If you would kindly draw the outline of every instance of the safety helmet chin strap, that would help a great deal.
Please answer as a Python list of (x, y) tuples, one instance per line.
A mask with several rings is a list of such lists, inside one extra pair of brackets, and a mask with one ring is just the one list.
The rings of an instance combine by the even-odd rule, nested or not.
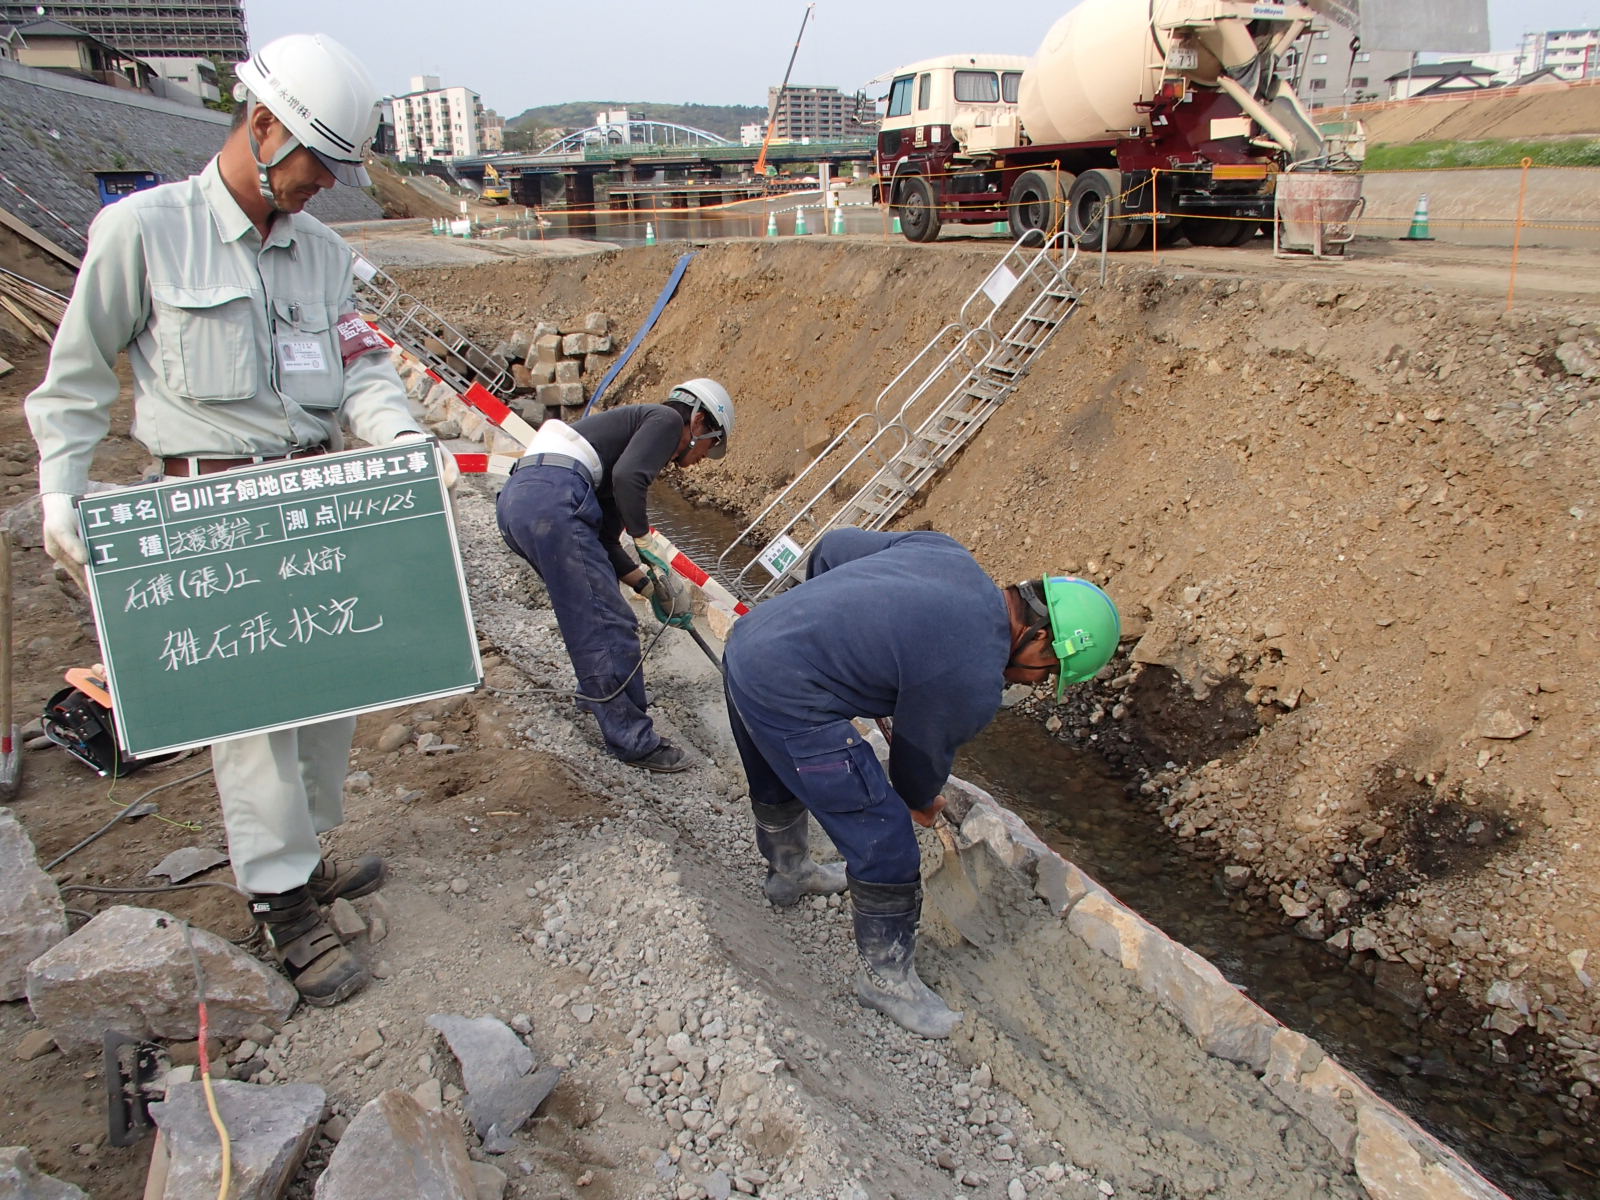
[(281, 163), (302, 144), (285, 127), (286, 141), (270, 162), (262, 161), (260, 144), (253, 130), (253, 116), (260, 103), (252, 97), (247, 102), (249, 106), (245, 124), (249, 144), (257, 171), (259, 191), (264, 200), (269, 204), (274, 212), (282, 211), (272, 189), (268, 172)]
[(1016, 585), (1019, 596), (1030, 611), (1031, 620), (1019, 643), (1025, 643), (1040, 629), (1050, 630), (1053, 636), (1053, 630), (1046, 601), (1042, 591), (1042, 581), (1031, 580), (1020, 582)]

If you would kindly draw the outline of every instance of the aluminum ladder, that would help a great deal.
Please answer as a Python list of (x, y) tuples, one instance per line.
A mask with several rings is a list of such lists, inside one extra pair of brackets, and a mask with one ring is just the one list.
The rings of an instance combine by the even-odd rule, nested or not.
[(1078, 250), (1064, 235), (1027, 231), (963, 303), (956, 321), (946, 325), (878, 395), (871, 410), (859, 414), (760, 512), (719, 557), (719, 568), (743, 599), (753, 604), (799, 581), (815, 541), (831, 529), (844, 526), (879, 529), (887, 525), (931, 478), (948, 465), (1013, 391), (1077, 305), (1081, 294), (1067, 279)]
[(356, 254), (354, 288), (357, 303), (381, 332), (419, 360), (459, 394), (465, 394), (476, 382), (500, 399), (511, 393), (512, 379), (508, 366), (478, 346), (426, 305), (403, 291), (397, 282), (379, 267)]

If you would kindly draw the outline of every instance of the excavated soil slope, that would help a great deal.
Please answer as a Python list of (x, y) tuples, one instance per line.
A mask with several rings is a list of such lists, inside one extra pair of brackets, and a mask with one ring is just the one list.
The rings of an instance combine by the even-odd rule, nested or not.
[[(1582, 1139), (1600, 1080), (1600, 1010), (1592, 984), (1600, 885), (1595, 853), (1600, 800), (1593, 735), (1600, 671), (1597, 456), (1600, 353), (1590, 253), (1532, 256), (1541, 298), (1505, 312), (1502, 260), (1441, 247), (1429, 256), (1371, 243), (1341, 267), (1275, 262), (1266, 253), (1187, 252), (1118, 264), (976, 441), (898, 526), (934, 526), (964, 540), (1001, 579), (1066, 568), (1103, 582), (1127, 615), (1125, 656), (1074, 700), (1062, 730), (1147, 773), (1142, 791), (1157, 818), (1227, 865), (1234, 884), (1424, 1013), (1476, 1032), (1486, 1054), (1560, 1087), (1574, 1124), (1555, 1136)], [(654, 398), (681, 377), (717, 375), (741, 402), (734, 452), (686, 482), (718, 506), (751, 515), (951, 317), (999, 252), (970, 244), (925, 248), (851, 240), (850, 244), (726, 243), (700, 249), (679, 293), (613, 393), (619, 403)], [(678, 250), (664, 247), (576, 260), (407, 275), (407, 284), (487, 338), (524, 323), (602, 309), (632, 329)]]
[(1367, 127), (1370, 144), (1403, 144), (1420, 141), (1443, 141), (1500, 138), (1510, 139), (1600, 135), (1600, 86), (1589, 85), (1531, 88), (1516, 95), (1418, 101), (1360, 114)]

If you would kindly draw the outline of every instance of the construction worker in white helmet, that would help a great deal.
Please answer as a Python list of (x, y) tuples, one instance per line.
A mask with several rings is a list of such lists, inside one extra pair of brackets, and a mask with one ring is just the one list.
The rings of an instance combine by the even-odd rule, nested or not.
[[(235, 122), (220, 151), (197, 176), (130, 195), (102, 210), (91, 226), (87, 251), (43, 381), (25, 403), (39, 451), (46, 551), (81, 584), (87, 557), (74, 510), (118, 393), (115, 359), (126, 348), (134, 376), (133, 436), (148, 449), (165, 477), (193, 477), (276, 460), (314, 457), (343, 447), (343, 426), (374, 447), (424, 439), (381, 339), (353, 312), (353, 252), (343, 240), (302, 210), (313, 197), (336, 184), (368, 185), (363, 162), (378, 121), (378, 91), (358, 59), (325, 34), (294, 34), (271, 41), (238, 66)], [(372, 891), (384, 881), (384, 863), (374, 855), (343, 862), (323, 857), (318, 835), (339, 824), (355, 720), (346, 718), (216, 743), (211, 755), (235, 876), (277, 959), (307, 1003), (331, 1006), (361, 988), (370, 976), (322, 915), (321, 905)], [(454, 462), (442, 458), (447, 484), (454, 483)]]
[[(734, 406), (726, 389), (713, 379), (696, 378), (675, 386), (662, 404), (623, 405), (567, 424), (554, 418), (542, 424), (497, 499), (497, 520), (506, 545), (532, 565), (544, 582), (578, 681), (577, 700), (596, 716), (608, 752), (630, 765), (656, 772), (678, 772), (690, 766), (683, 750), (660, 736), (648, 716), (636, 620), (618, 588), (618, 581), (649, 597), (658, 619), (685, 627), (692, 619), (690, 584), (672, 569), (672, 545), (649, 524), (646, 508), (647, 489), (668, 463), (684, 468), (725, 455), (734, 424)], [(620, 542), (625, 531), (642, 561), (636, 563)]]

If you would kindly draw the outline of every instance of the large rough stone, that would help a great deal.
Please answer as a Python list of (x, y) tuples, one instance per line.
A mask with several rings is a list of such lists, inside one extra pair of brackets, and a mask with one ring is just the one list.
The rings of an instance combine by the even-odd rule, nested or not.
[(471, 1018), (435, 1013), (428, 1022), (443, 1034), (460, 1064), (467, 1093), (465, 1109), (487, 1152), (503, 1153), (511, 1148), (510, 1135), (522, 1126), (553, 1089), (561, 1074), (558, 1068), (546, 1066), (536, 1071), (534, 1054), (508, 1026), (490, 1017)]
[(28, 1148), (18, 1146), (0, 1147), (0, 1197), (4, 1200), (87, 1200), (87, 1194), (74, 1185), (38, 1172)]
[(1504, 1194), (1484, 1180), (1456, 1156), (1392, 1110), (1371, 1103), (1360, 1110), (1355, 1160), (1357, 1176), (1373, 1200), (1504, 1200)]
[(441, 1112), (427, 1112), (407, 1093), (395, 1089), (381, 1094), (362, 1107), (345, 1131), (314, 1189), (315, 1200), (370, 1200), (374, 1197), (426, 1197), (430, 1200), (476, 1200), (477, 1192), (465, 1144), (455, 1121)]
[(31, 839), (9, 809), (0, 808), (0, 1001), (17, 1000), (25, 995), (27, 967), (34, 959), (67, 936), (68, 930), (63, 904), (55, 884), (39, 867)]
[[(220, 1079), (213, 1084), (217, 1107), (230, 1138), (232, 1170), (231, 1200), (273, 1200), (283, 1194), (299, 1168), (320, 1123), (326, 1098), (323, 1088), (308, 1083), (267, 1087)], [(202, 1083), (190, 1082), (169, 1089), (166, 1100), (150, 1105), (150, 1113), (162, 1132), (168, 1163), (166, 1181), (159, 1200), (200, 1200), (217, 1195), (221, 1177), (221, 1146), (210, 1116)]]
[(1075, 904), (1066, 918), (1069, 929), (1093, 947), (1135, 973), (1141, 987), (1155, 995), (1195, 1036), (1207, 1052), (1260, 1070), (1266, 1063), (1275, 1022), (1236, 990), (1204, 959), (1174, 942), (1105, 893), (1088, 893)]
[[(140, 1038), (191, 1040), (197, 1036), (196, 989), (192, 965), (179, 920), (160, 910), (118, 906), (104, 912), (29, 964), (26, 994), (35, 1018), (51, 1030), (60, 1045), (99, 1045), (107, 1028)], [(217, 1037), (240, 1037), (255, 1023), (279, 1027), (294, 1008), (298, 994), (282, 975), (207, 930), (191, 929), (191, 936), (204, 973), (210, 1032)]]
[(1273, 1036), (1264, 1081), (1269, 1089), (1291, 1108), (1306, 1118), (1327, 1140), (1343, 1161), (1351, 1160), (1357, 1135), (1357, 1117), (1361, 1103), (1369, 1097), (1365, 1088), (1311, 1040), (1286, 1028), (1281, 1028)]

